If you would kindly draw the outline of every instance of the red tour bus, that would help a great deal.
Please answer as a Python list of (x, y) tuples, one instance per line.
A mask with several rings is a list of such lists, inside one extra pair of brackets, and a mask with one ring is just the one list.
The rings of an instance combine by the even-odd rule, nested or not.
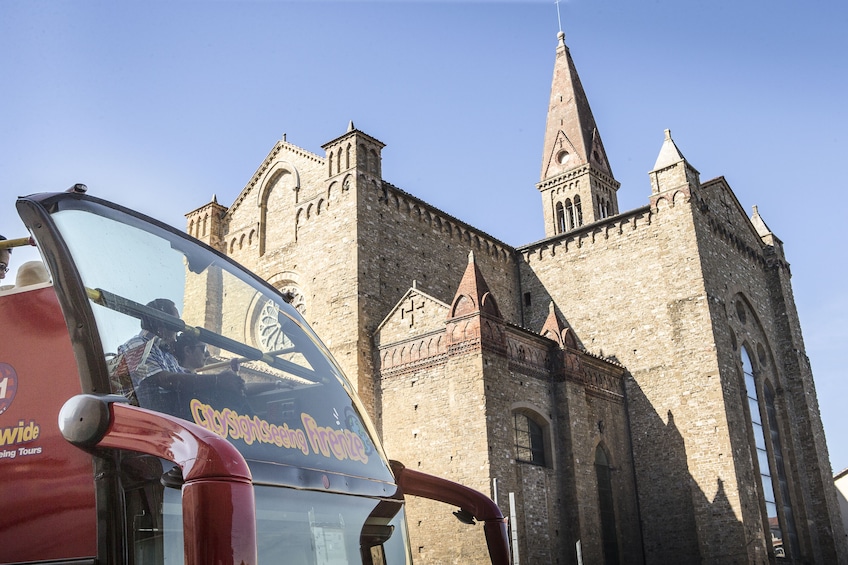
[[(86, 195), (82, 184), (63, 192), (18, 198), (17, 208), (49, 271), (29, 284), (0, 291), (0, 563), (249, 565), (258, 564), (336, 565), (412, 563), (403, 506), (407, 496), (420, 496), (456, 505), (459, 518), (482, 521), (492, 563), (509, 564), (506, 524), (497, 506), (486, 495), (446, 480), (413, 471), (387, 458), (355, 392), (326, 349), (295, 308), (277, 290), (215, 250), (162, 223), (109, 202)], [(173, 358), (176, 335), (202, 359), (190, 372)], [(20, 244), (25, 239), (0, 242), (4, 248)]]

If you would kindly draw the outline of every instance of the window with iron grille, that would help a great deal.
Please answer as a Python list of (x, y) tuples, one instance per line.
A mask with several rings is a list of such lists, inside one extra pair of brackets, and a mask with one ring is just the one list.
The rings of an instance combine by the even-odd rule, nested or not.
[(544, 442), (544, 430), (540, 425), (527, 415), (523, 413), (515, 413), (514, 418), (514, 424), (516, 448), (516, 460), (542, 466), (546, 466), (546, 460)]

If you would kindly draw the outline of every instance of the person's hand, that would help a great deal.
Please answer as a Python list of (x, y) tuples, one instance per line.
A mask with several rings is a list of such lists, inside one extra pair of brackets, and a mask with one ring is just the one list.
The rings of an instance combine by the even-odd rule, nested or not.
[(244, 381), (236, 373), (229, 371), (224, 371), (224, 372), (214, 375), (216, 386), (219, 390), (231, 392), (237, 394), (243, 393), (244, 389)]

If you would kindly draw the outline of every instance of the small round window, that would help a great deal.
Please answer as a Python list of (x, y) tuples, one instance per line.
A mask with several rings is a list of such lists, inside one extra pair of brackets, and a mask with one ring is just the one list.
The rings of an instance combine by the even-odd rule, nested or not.
[(560, 164), (566, 164), (569, 160), (571, 156), (570, 155), (567, 151), (563, 150), (557, 154), (557, 162)]

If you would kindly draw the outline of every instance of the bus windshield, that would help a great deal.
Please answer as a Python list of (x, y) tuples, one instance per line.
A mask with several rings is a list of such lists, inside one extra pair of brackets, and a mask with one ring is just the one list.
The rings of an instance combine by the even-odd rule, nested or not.
[[(178, 231), (110, 203), (87, 197), (55, 196), (48, 211), (82, 283), (97, 327), (93, 344), (101, 343), (108, 380), (92, 386), (122, 396), (131, 404), (182, 418), (226, 438), (241, 452), (250, 467), (255, 491), (258, 562), (319, 565), (411, 563), (403, 500), (371, 424), (352, 387), (325, 348), (287, 297), (216, 251)], [(173, 463), (143, 453), (118, 452), (125, 529), (125, 554), (132, 564), (183, 563), (182, 496), (183, 473)]]
[(373, 482), (394, 483), (387, 460), (375, 438), (372, 427), (351, 386), (325, 348), (287, 298), (228, 259), (186, 235), (92, 199), (66, 199), (51, 214), (69, 250), (91, 303), (108, 366), (112, 393), (124, 395), (131, 403), (186, 419), (225, 437), (240, 450), (252, 468), (255, 481), (307, 487), (303, 473), (279, 472), (280, 465), (359, 478), (364, 493), (385, 494)]

